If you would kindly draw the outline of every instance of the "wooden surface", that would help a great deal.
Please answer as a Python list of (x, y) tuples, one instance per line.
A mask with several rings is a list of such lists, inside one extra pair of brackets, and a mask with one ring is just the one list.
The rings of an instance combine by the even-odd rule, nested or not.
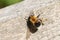
[[(37, 0), (32, 0), (28, 1), (30, 0), (26, 0), (20, 3), (15, 4), (2, 9), (0, 9), (0, 40), (60, 40), (60, 1), (59, 0), (55, 1), (57, 0), (44, 0), (46, 1), (40, 0), (35, 1)], [(31, 13), (33, 11), (35, 15), (41, 14), (40, 17), (40, 18), (44, 18), (45, 19), (46, 17), (47, 21), (43, 22), (45, 24), (43, 25), (42, 25), (39, 27), (37, 32), (33, 34), (31, 33), (30, 35), (29, 33), (27, 30), (26, 20), (23, 18), (27, 17), (28, 19), (28, 17)], [(28, 36), (27, 38), (25, 37)], [(27, 35), (28, 33), (29, 35)]]

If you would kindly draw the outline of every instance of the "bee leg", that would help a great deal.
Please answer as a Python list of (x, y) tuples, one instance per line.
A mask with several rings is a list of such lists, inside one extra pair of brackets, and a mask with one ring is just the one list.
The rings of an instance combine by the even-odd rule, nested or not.
[(39, 19), (42, 25), (44, 25), (44, 24), (42, 20), (43, 19)]
[(42, 17), (43, 22), (47, 21), (47, 19), (45, 18), (43, 19)]
[(38, 19), (40, 20), (42, 25), (44, 25), (43, 21), (44, 22), (48, 20), (45, 18), (40, 18), (42, 19)]
[(28, 20), (26, 16), (24, 19), (27, 20)]
[(43, 25), (44, 25), (44, 23), (40, 23)]

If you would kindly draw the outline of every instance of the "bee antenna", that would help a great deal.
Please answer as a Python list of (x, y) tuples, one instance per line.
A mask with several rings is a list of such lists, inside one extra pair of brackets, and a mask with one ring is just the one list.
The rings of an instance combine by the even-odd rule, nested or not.
[(37, 16), (37, 19), (40, 15), (40, 14)]

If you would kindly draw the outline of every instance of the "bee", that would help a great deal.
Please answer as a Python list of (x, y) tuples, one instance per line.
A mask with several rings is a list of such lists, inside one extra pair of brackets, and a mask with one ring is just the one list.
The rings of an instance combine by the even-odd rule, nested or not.
[(43, 20), (43, 18), (39, 18), (40, 14), (36, 16), (32, 13), (34, 15), (30, 15), (27, 19), (25, 17), (28, 29), (27, 30), (26, 39), (28, 40), (29, 36), (30, 38), (31, 33), (34, 33), (38, 31), (38, 26), (39, 28), (41, 24), (44, 25), (43, 21), (47, 21), (47, 19)]
[(42, 21), (43, 20), (39, 19), (40, 13), (38, 16), (32, 15), (29, 16), (27, 20), (27, 27), (28, 27), (30, 32), (33, 33), (34, 33), (38, 30), (37, 26), (38, 27), (41, 25)]

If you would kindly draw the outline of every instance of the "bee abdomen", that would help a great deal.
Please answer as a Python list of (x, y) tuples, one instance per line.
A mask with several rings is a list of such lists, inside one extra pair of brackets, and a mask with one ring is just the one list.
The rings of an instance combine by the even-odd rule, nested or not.
[(34, 33), (38, 30), (37, 27), (36, 27), (31, 23), (33, 22), (27, 21), (27, 25), (31, 33)]

